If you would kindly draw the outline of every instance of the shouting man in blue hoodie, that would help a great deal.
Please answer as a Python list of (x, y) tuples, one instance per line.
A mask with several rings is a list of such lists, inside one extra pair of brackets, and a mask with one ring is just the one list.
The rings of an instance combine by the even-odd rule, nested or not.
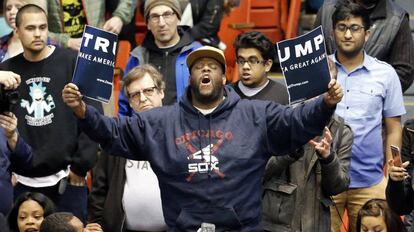
[(187, 57), (187, 65), (190, 71), (190, 85), (180, 101), (174, 105), (154, 109), (126, 118), (116, 119), (103, 116), (91, 106), (85, 104), (77, 87), (71, 83), (67, 84), (62, 92), (63, 100), (74, 112), (79, 119), (79, 125), (92, 139), (100, 143), (109, 154), (114, 154), (137, 160), (148, 160), (159, 179), (164, 215), (169, 231), (196, 231), (203, 222), (213, 224), (217, 231), (263, 231), (261, 224), (261, 182), (266, 163), (271, 154), (285, 154), (300, 147), (315, 136), (320, 135), (343, 95), (342, 89), (334, 78), (330, 83), (328, 92), (316, 99), (293, 109), (268, 101), (242, 100), (232, 88), (225, 86), (225, 59), (222, 51), (212, 47), (205, 46), (194, 51)]

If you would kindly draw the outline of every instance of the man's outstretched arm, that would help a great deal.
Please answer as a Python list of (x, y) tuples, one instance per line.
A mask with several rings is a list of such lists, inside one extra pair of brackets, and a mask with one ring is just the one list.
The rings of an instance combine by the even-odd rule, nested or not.
[(93, 107), (86, 104), (82, 99), (82, 95), (76, 85), (72, 83), (68, 83), (64, 88), (62, 92), (63, 101), (71, 108), (78, 119), (79, 125), (82, 131), (88, 135), (92, 140), (99, 143), (108, 154), (116, 155), (135, 160), (142, 159), (141, 151), (145, 148), (145, 140), (148, 135), (145, 135), (145, 128), (143, 120), (139, 117), (116, 119), (104, 116)]

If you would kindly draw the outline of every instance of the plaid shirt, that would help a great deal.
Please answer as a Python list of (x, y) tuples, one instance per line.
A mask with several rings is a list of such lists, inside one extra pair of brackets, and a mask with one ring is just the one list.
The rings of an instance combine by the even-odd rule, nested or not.
[(3, 62), (3, 60), (7, 52), (8, 46), (8, 42), (11, 37), (13, 32), (11, 32), (11, 33), (0, 38), (0, 61)]

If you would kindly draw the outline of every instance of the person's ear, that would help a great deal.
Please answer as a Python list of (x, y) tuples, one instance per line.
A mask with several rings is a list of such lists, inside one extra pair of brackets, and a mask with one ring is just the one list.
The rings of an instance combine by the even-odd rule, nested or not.
[(270, 59), (268, 59), (264, 64), (265, 68), (265, 72), (270, 72), (270, 70), (273, 64), (273, 61)]
[(160, 89), (159, 92), (159, 94), (162, 101), (164, 98), (164, 89)]
[(370, 30), (366, 30), (365, 35), (365, 44), (367, 42), (370, 36)]
[(226, 79), (225, 73), (223, 74), (222, 75), (222, 79), (223, 85), (226, 85), (227, 80)]

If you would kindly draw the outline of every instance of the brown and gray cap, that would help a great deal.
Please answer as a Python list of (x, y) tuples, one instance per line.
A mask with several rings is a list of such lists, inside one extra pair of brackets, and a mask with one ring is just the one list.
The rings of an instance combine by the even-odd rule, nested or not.
[(164, 5), (170, 7), (175, 13), (180, 20), (181, 18), (182, 12), (179, 1), (177, 0), (147, 0), (146, 2), (145, 0), (144, 13), (144, 17), (147, 22), (149, 15), (149, 14), (152, 8), (156, 7), (154, 6)]

